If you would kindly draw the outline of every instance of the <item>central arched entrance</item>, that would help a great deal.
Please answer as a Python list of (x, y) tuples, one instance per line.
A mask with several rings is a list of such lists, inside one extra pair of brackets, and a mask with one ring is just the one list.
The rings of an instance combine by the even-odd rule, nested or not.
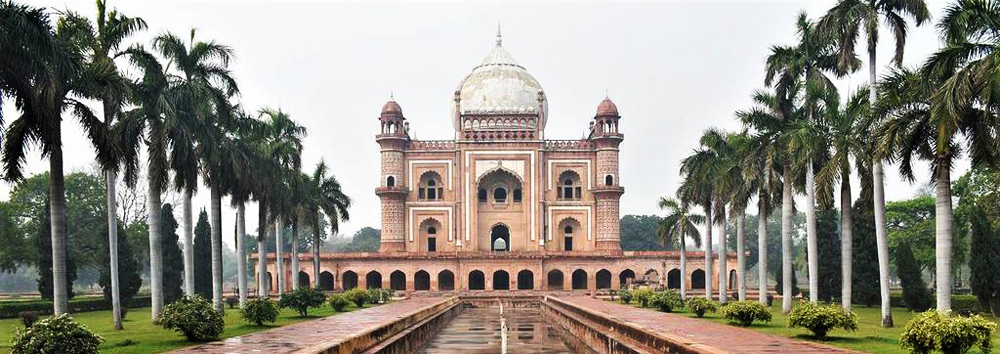
[(502, 224), (496, 224), (491, 230), (491, 249), (494, 251), (510, 251), (510, 232), (507, 226)]

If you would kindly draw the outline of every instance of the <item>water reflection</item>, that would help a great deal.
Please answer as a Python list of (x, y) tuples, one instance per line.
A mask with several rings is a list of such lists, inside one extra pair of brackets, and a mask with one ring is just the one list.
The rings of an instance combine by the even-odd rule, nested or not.
[[(422, 348), (416, 353), (423, 354), (455, 353), (470, 354), (487, 354), (501, 353), (501, 328), (498, 308), (466, 308)], [(529, 354), (574, 354), (571, 350), (565, 346), (555, 329), (550, 325), (545, 323), (538, 308), (505, 308), (508, 330), (507, 347), (508, 353)]]

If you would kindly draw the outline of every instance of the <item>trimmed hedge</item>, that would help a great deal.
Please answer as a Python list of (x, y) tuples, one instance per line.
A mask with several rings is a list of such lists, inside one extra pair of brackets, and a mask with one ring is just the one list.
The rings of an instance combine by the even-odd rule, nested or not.
[[(36, 311), (43, 316), (47, 316), (53, 314), (53, 305), (51, 301), (43, 300), (34, 300), (30, 301), (13, 301), (0, 303), (0, 319), (17, 318), (19, 313), (27, 311)], [(92, 298), (87, 298), (71, 300), (68, 305), (68, 312), (73, 313), (109, 310), (112, 308), (112, 304), (101, 297), (94, 297)], [(145, 296), (137, 296), (127, 301), (123, 304), (125, 308), (139, 308), (151, 306), (151, 297), (147, 295)]]

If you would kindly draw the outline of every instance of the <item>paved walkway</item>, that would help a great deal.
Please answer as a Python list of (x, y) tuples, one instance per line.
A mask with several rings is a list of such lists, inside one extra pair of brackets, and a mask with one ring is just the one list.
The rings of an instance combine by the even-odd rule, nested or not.
[(766, 334), (730, 325), (721, 324), (699, 319), (628, 306), (588, 297), (573, 296), (559, 298), (565, 301), (594, 312), (602, 313), (607, 317), (645, 329), (671, 339), (680, 340), (687, 344), (702, 348), (714, 353), (858, 353), (850, 350), (831, 347), (816, 343), (791, 339), (779, 336)]
[(219, 341), (186, 348), (171, 352), (177, 354), (265, 353), (269, 354), (290, 353), (322, 343), (332, 343), (361, 334), (371, 329), (394, 321), (418, 310), (445, 301), (445, 297), (427, 297), (402, 300), (383, 305), (285, 326)]

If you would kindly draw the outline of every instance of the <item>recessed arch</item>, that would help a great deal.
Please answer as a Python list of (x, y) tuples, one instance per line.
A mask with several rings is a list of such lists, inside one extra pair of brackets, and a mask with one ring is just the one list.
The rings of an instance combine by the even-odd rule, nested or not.
[(660, 276), (658, 271), (654, 269), (648, 269), (643, 275), (643, 281), (647, 282), (648, 283), (652, 283), (659, 284), (660, 282)]
[(566, 170), (559, 174), (558, 181), (557, 198), (567, 200), (577, 200), (582, 198), (582, 184), (580, 176), (578, 173), (572, 170)]
[(510, 243), (511, 239), (510, 230), (504, 223), (496, 223), (491, 229), (491, 237), (490, 246), (492, 251), (510, 251), (511, 247)]
[(680, 287), (681, 274), (679, 269), (675, 268), (668, 271), (667, 278), (667, 287), (671, 289), (679, 289)]
[(444, 198), (444, 189), (445, 183), (438, 172), (434, 171), (425, 171), (420, 176), (418, 180), (418, 186), (417, 191), (419, 200), (439, 200)]
[(493, 274), (492, 280), (493, 290), (510, 290), (510, 278), (509, 273), (504, 270), (496, 270)]
[(614, 178), (611, 174), (605, 176), (605, 185), (608, 186), (613, 186)]
[(386, 187), (391, 188), (395, 186), (395, 177), (393, 176), (388, 176), (386, 179)]
[(518, 272), (517, 277), (517, 290), (534, 290), (534, 276), (532, 271), (525, 269)]
[(469, 290), (485, 290), (485, 275), (482, 271), (478, 270), (474, 270), (469, 273), (468, 284)]
[(577, 246), (575, 240), (582, 240), (585, 232), (582, 227), (582, 225), (575, 217), (564, 217), (558, 224), (558, 233), (560, 237), (559, 244), (562, 251), (573, 251)]
[[(353, 271), (347, 271), (342, 274), (342, 286), (343, 290), (350, 290), (358, 287), (358, 274)], [(330, 278), (331, 282), (333, 278), (331, 273)], [(325, 277), (321, 274), (321, 279)], [(323, 273), (329, 273), (328, 271)]]
[(729, 273), (729, 284), (728, 288), (731, 289), (735, 289), (737, 285), (737, 272), (735, 269), (731, 269)]
[(429, 273), (423, 270), (418, 270), (414, 275), (414, 291), (430, 291), (430, 277)]
[(564, 290), (564, 276), (563, 272), (557, 269), (553, 269), (548, 272), (547, 277), (547, 290), (553, 291)]
[(621, 287), (624, 287), (630, 283), (634, 281), (636, 275), (634, 271), (630, 269), (626, 269), (621, 271), (619, 275), (619, 282)]
[(701, 269), (697, 269), (692, 272), (691, 279), (691, 289), (704, 289), (706, 285), (706, 280), (705, 271)]
[(596, 280), (596, 285), (597, 289), (610, 289), (612, 281), (612, 276), (611, 272), (605, 269), (601, 269), (595, 274)]
[(454, 291), (455, 277), (453, 272), (449, 270), (442, 270), (438, 275), (438, 291)]
[(395, 270), (390, 275), (390, 290), (405, 291), (406, 289), (406, 274), (399, 270)]
[(582, 269), (576, 269), (572, 274), (571, 285), (572, 283), (572, 289), (577, 290), (582, 290), (587, 289), (588, 276), (586, 272)]
[(366, 274), (366, 288), (370, 289), (375, 288), (382, 288), (382, 276), (379, 272), (375, 271), (371, 271)]
[(298, 274), (298, 286), (302, 288), (309, 288), (310, 286), (310, 277), (307, 273), (303, 271), (299, 271)]

